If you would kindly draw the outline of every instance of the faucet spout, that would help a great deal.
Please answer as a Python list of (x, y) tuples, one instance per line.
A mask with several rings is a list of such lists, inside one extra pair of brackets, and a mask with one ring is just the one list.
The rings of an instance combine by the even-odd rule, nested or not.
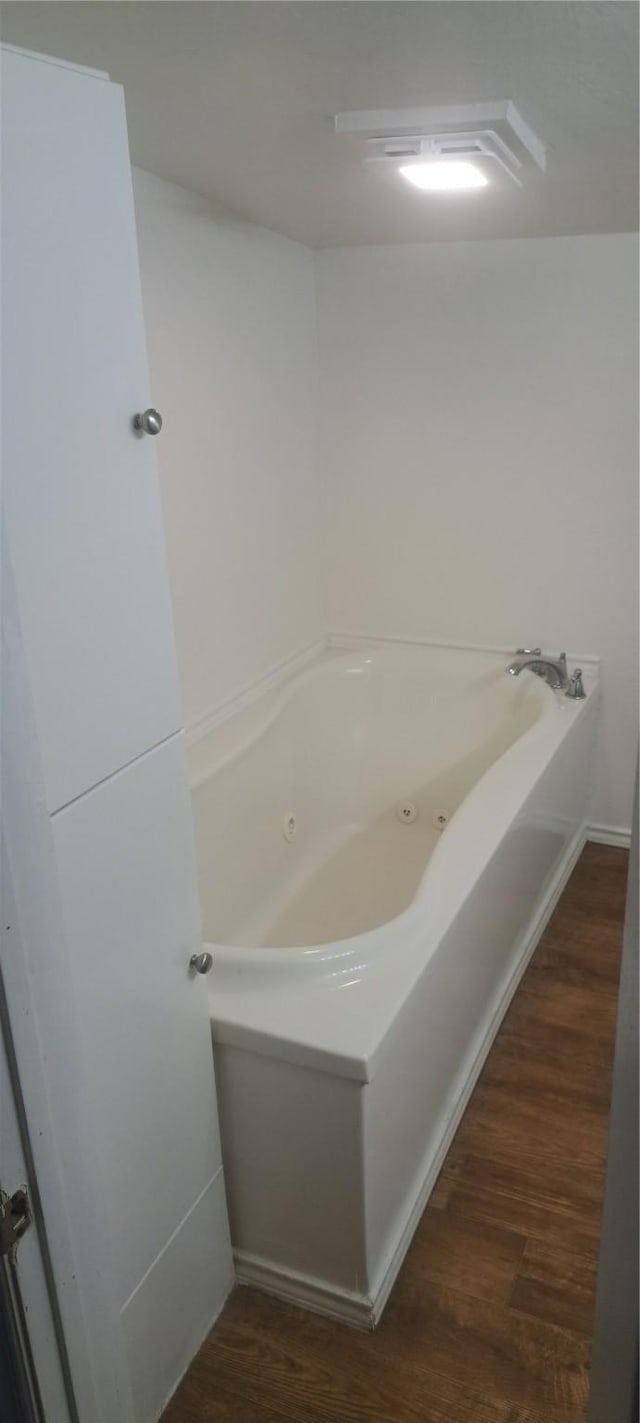
[(509, 675), (519, 676), (522, 671), (528, 670), (541, 677), (554, 690), (566, 689), (569, 684), (566, 655), (563, 651), (557, 658), (546, 657), (538, 648), (529, 653), (522, 649), (518, 653), (513, 661), (508, 665), (506, 670)]

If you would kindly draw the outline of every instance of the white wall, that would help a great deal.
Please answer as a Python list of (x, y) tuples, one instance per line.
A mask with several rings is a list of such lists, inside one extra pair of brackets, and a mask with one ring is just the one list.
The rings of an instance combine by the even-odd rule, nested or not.
[(153, 397), (165, 420), (158, 450), (176, 633), (186, 723), (191, 726), (219, 704), (322, 635), (323, 625), (315, 430), (316, 340), (313, 257), (304, 247), (218, 211), (194, 194), (134, 169), (134, 186), (143, 294)]
[(637, 240), (628, 235), (458, 244), (326, 250), (317, 254), (329, 626), (333, 630), (510, 646), (541, 642), (546, 650), (601, 654), (604, 690), (594, 818), (608, 825), (629, 827), (637, 740)]
[[(166, 419), (158, 448), (185, 718), (189, 726), (330, 629), (511, 646), (541, 640), (547, 649), (602, 655), (604, 688), (595, 816), (603, 824), (628, 827), (637, 730), (636, 607), (637, 597), (636, 238), (619, 236), (338, 249), (316, 253), (228, 215), (184, 190), (136, 170), (134, 186), (153, 398)], [(315, 268), (320, 350), (320, 461), (317, 448)], [(324, 503), (324, 551), (320, 534), (318, 477)], [(326, 610), (322, 605), (322, 562), (327, 580)]]

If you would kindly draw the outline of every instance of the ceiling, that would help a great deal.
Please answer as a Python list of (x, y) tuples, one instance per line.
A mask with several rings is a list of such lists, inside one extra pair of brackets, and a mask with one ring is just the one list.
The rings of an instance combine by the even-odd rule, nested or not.
[[(125, 89), (133, 163), (212, 199), (236, 213), (314, 247), (360, 243), (419, 242), (635, 230), (638, 225), (638, 8), (634, 0), (412, 0), (277, 0), (161, 0), (96, 0), (92, 3), (9, 3), (1, 5), (2, 40), (108, 71)], [(333, 132), (333, 115), (345, 110), (452, 104), (510, 98), (549, 148), (546, 176), (531, 164), (522, 190), (507, 182), (469, 194), (425, 195), (364, 165), (354, 140)]]

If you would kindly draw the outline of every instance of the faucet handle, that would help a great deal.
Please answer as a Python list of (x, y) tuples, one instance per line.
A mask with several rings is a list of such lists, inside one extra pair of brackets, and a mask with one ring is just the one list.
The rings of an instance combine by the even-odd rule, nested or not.
[(520, 647), (516, 649), (516, 656), (540, 656), (542, 652), (541, 647), (531, 648)]
[(584, 699), (586, 696), (582, 678), (582, 669), (577, 668), (571, 676), (568, 687), (565, 694), (569, 699)]

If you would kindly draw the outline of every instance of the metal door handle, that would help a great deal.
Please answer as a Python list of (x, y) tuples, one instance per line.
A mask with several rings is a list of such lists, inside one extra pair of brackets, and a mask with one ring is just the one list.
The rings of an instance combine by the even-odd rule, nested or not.
[(162, 418), (159, 412), (152, 407), (143, 412), (136, 414), (133, 419), (133, 426), (136, 431), (156, 436), (160, 432), (163, 423)]
[(211, 953), (206, 951), (198, 954), (193, 954), (190, 959), (190, 967), (200, 974), (205, 974), (209, 972), (212, 966), (213, 960)]

